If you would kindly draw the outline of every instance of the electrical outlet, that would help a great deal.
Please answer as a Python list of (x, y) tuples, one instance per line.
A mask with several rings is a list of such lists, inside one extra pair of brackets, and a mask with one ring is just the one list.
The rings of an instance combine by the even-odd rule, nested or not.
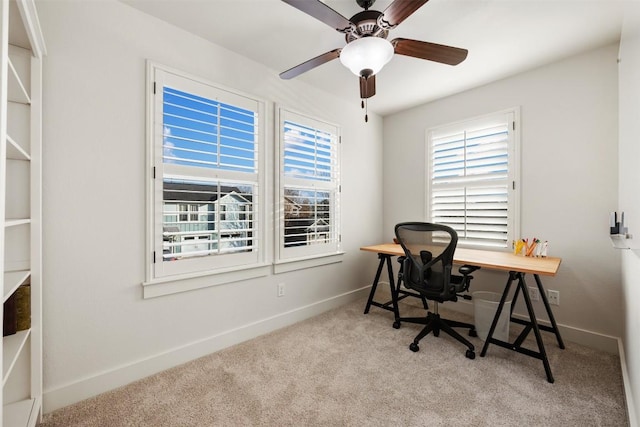
[(540, 299), (539, 291), (537, 287), (529, 287), (529, 291), (530, 299), (533, 301), (539, 301)]
[(549, 290), (548, 293), (548, 298), (549, 304), (554, 305), (559, 305), (559, 301), (560, 297), (559, 295), (559, 291), (555, 290)]
[(279, 283), (277, 286), (277, 296), (279, 297), (283, 297), (285, 294), (285, 284), (283, 283)]

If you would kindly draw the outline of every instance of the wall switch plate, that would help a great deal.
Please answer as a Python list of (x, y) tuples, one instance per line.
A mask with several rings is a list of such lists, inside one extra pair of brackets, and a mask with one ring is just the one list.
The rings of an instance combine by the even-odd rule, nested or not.
[(279, 297), (283, 297), (285, 294), (285, 284), (283, 283), (279, 283), (277, 286), (277, 296)]
[(539, 291), (537, 287), (529, 287), (529, 294), (532, 301), (539, 301), (540, 299)]
[(549, 304), (554, 305), (559, 305), (559, 291), (555, 290), (549, 290), (548, 293), (548, 298)]

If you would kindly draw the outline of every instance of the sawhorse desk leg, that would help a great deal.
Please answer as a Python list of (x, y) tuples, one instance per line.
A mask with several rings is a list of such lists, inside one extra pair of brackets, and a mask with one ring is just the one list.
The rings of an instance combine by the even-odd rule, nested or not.
[[(399, 313), (397, 303), (397, 298), (393, 274), (393, 270), (391, 260), (392, 256), (387, 254), (379, 253), (378, 256), (380, 260), (376, 274), (368, 299), (364, 312), (364, 315), (368, 313), (372, 305), (388, 310), (393, 311), (395, 319), (399, 317)], [(387, 266), (391, 296), (391, 301), (384, 303), (380, 303), (373, 300), (382, 271), (386, 262)]]
[[(511, 271), (491, 326), (482, 350), (480, 356), (484, 357), (490, 343), (542, 360), (548, 381), (553, 384), (554, 380), (551, 370), (540, 331), (541, 330), (547, 331), (555, 333), (560, 348), (564, 349), (565, 347), (558, 329), (540, 279), (538, 275), (534, 274), (537, 286), (551, 323), (551, 327), (538, 324), (525, 280), (524, 273)], [(513, 343), (506, 342), (492, 338), (496, 327), (513, 282), (517, 278), (517, 286), (512, 303), (511, 311), (512, 311), (518, 296), (521, 291), (522, 293), (530, 320), (528, 321), (512, 317), (510, 312), (510, 321), (526, 326)], [(531, 330), (533, 330), (538, 348), (538, 352), (527, 349), (521, 346)]]
[[(534, 274), (534, 278), (536, 282), (540, 297), (541, 298), (551, 325), (549, 326), (538, 324), (539, 329), (545, 331), (554, 333), (556, 337), (558, 344), (561, 349), (565, 349), (565, 346), (561, 336), (547, 297), (547, 295), (538, 274)], [(518, 318), (511, 317), (510, 321), (523, 325), (528, 325), (529, 322)], [(511, 309), (512, 312), (520, 290), (520, 287), (517, 287), (515, 293)], [(522, 279), (524, 283), (524, 273), (522, 273)]]

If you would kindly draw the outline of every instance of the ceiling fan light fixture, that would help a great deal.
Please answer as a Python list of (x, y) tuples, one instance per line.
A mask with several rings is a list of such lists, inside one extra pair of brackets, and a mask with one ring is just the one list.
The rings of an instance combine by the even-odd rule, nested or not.
[(394, 49), (392, 45), (388, 40), (378, 37), (370, 36), (372, 37), (364, 37), (355, 40), (347, 44), (340, 53), (340, 60), (343, 65), (351, 70), (356, 76), (361, 76), (364, 70), (371, 70), (368, 74), (375, 75), (390, 61), (394, 54)]

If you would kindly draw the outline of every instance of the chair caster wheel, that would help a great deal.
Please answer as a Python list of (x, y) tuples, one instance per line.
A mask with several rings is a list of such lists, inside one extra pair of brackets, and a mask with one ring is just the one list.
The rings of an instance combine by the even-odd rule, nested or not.
[(475, 360), (475, 352), (471, 350), (467, 350), (465, 354), (466, 357), (473, 360), (474, 358)]
[(414, 352), (418, 352), (419, 350), (419, 346), (415, 343), (411, 343), (409, 347), (410, 350)]
[(393, 324), (393, 328), (395, 329), (399, 329), (401, 325), (402, 324), (398, 321), (395, 321)]
[(477, 331), (475, 329), (471, 329), (469, 332), (469, 336), (473, 337), (477, 337), (478, 335), (477, 336)]
[(438, 337), (439, 335), (439, 330), (433, 330), (432, 332), (435, 337)]

